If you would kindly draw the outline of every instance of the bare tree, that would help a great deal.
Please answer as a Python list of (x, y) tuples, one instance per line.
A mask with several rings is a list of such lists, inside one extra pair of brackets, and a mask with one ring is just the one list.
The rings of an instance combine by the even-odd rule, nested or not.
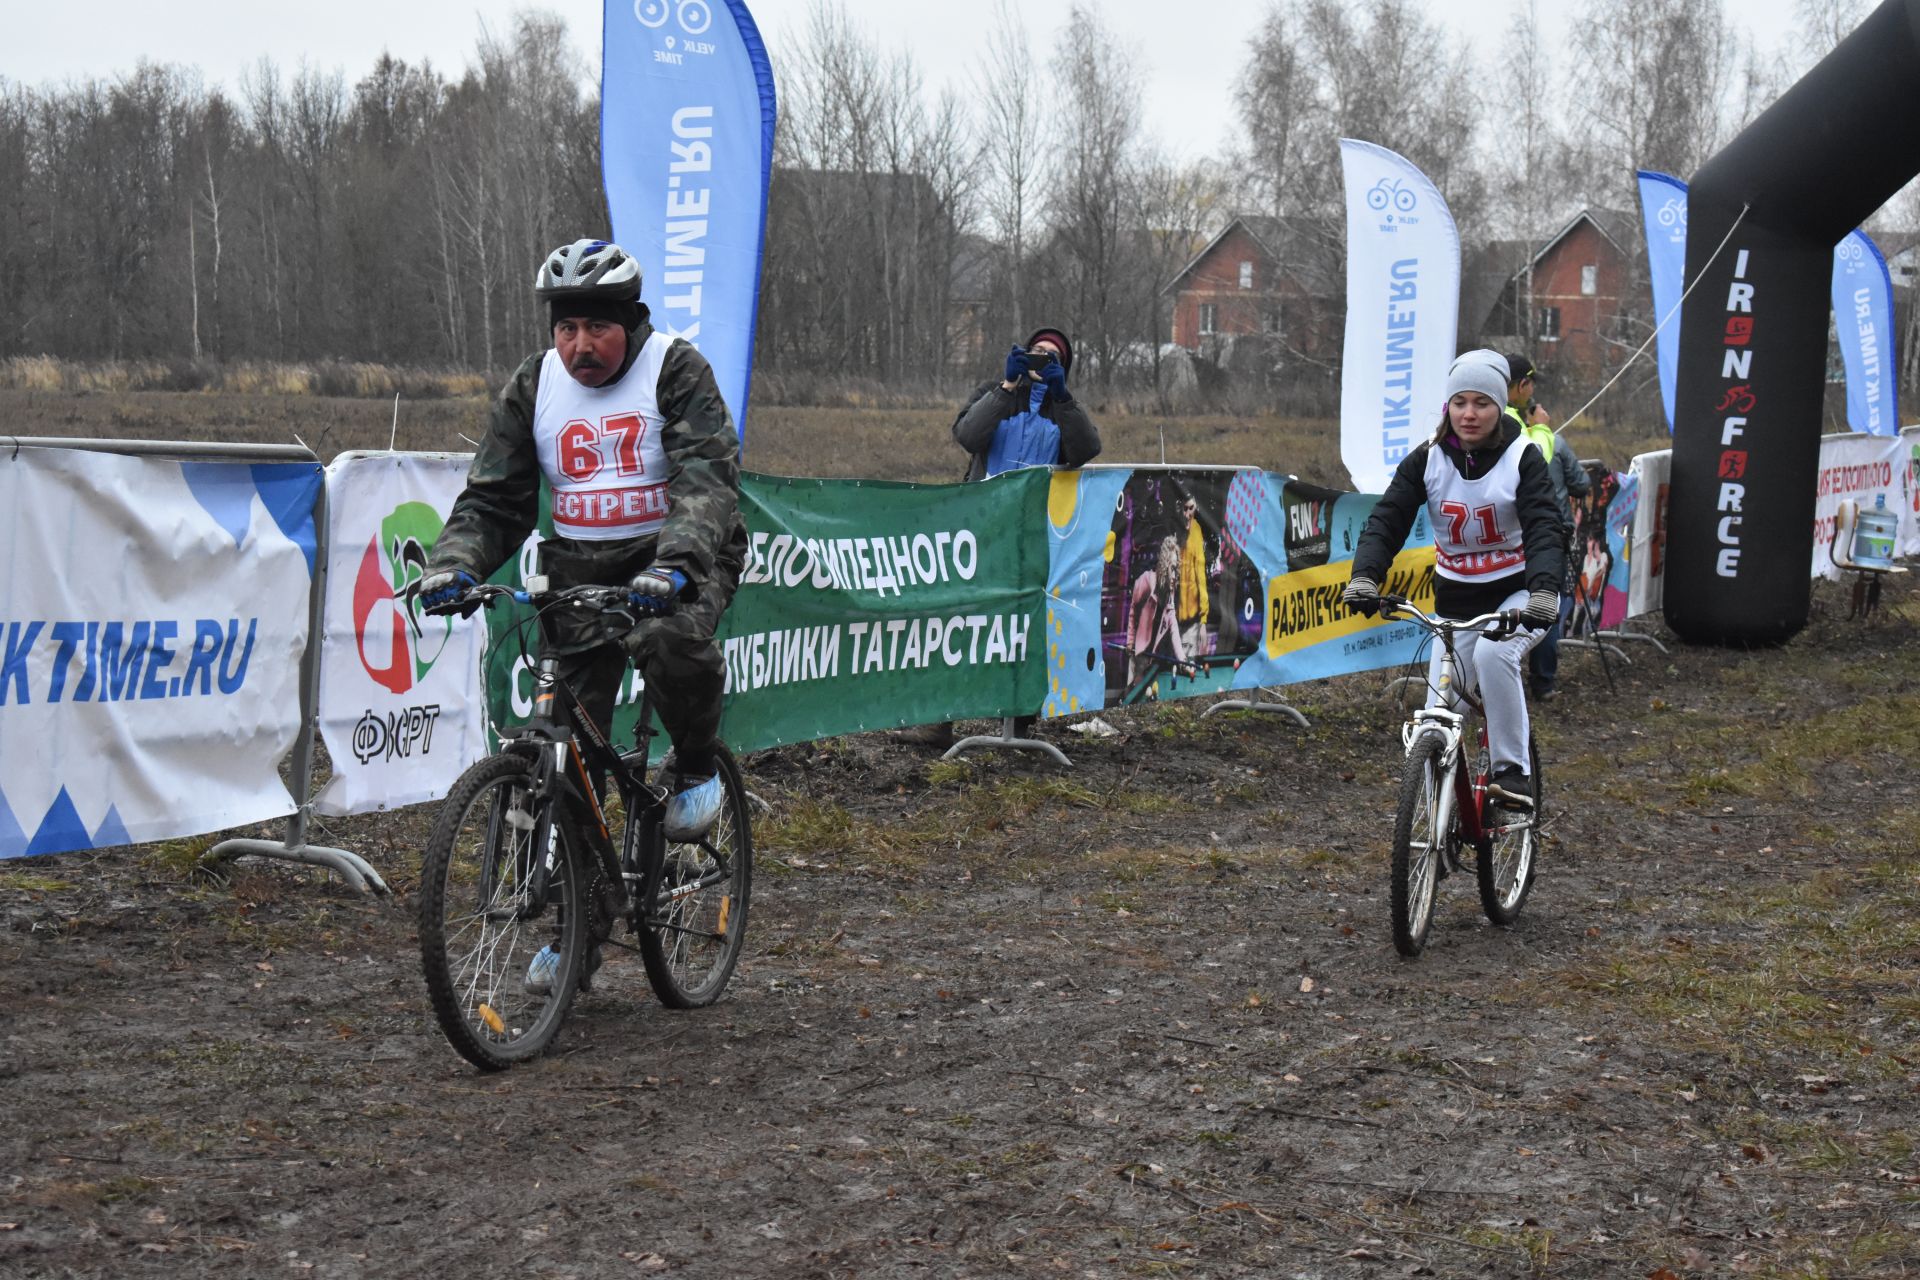
[(1585, 153), (1590, 184), (1589, 197), (1618, 208), (1631, 207), (1634, 169), (1649, 168), (1686, 177), (1713, 154), (1726, 136), (1728, 92), (1734, 85), (1742, 47), (1729, 31), (1720, 3), (1695, 0), (1593, 0), (1573, 22), (1573, 44), (1578, 58), (1572, 106), (1576, 141)]
[(985, 205), (1002, 251), (996, 275), (1004, 292), (1010, 330), (1025, 330), (1023, 271), (1031, 213), (1043, 196), (1041, 171), (1035, 166), (1042, 119), (1041, 85), (1026, 30), (1010, 0), (996, 0), (984, 61), (974, 72), (974, 93), (982, 105), (981, 156), (989, 180)]
[(1140, 164), (1138, 100), (1133, 56), (1116, 42), (1093, 11), (1073, 5), (1049, 66), (1057, 91), (1054, 129), (1060, 136), (1057, 165), (1047, 201), (1052, 235), (1044, 266), (1034, 274), (1049, 283), (1048, 298), (1061, 317), (1049, 322), (1068, 326), (1093, 378), (1111, 380), (1123, 348), (1135, 335), (1124, 299), (1129, 236), (1138, 231), (1129, 198)]

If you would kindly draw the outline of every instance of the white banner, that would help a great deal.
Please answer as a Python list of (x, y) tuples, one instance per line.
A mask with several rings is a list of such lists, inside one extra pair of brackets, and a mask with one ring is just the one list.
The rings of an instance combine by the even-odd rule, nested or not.
[(277, 768), (296, 736), (315, 538), (313, 508), (321, 481), (319, 465), (182, 462), (75, 451), (23, 449), (0, 455), (0, 857), (34, 855), (199, 834), (290, 814), (294, 806)]
[[(1843, 574), (1832, 562), (1831, 552), (1838, 510), (1842, 501), (1854, 501), (1862, 511), (1873, 511), (1877, 504), (1895, 515), (1909, 511), (1912, 504), (1907, 485), (1913, 447), (1900, 437), (1848, 434), (1822, 437), (1817, 480), (1813, 562), (1810, 570), (1815, 577), (1839, 578)], [(1909, 513), (1903, 521), (1912, 521)]]
[(482, 621), (427, 615), (416, 597), (428, 556), (465, 481), (470, 455), (384, 453), (343, 455), (327, 468), (330, 553), (323, 630), (320, 726), (331, 759), (332, 779), (314, 800), (315, 811), (330, 815), (362, 813), (443, 798), (463, 769), (486, 752), (480, 659), (486, 633)]
[(1920, 555), (1920, 427), (1907, 427), (1898, 434), (1902, 449), (1902, 456), (1906, 461), (1906, 485), (1907, 501), (1903, 504), (1897, 550), (1901, 558)]
[(1639, 498), (1634, 514), (1628, 553), (1629, 567), (1628, 617), (1637, 617), (1662, 609), (1664, 594), (1664, 572), (1666, 565), (1666, 516), (1672, 464), (1672, 450), (1667, 449), (1635, 456), (1630, 463), (1629, 474), (1637, 477)]
[(1418, 169), (1394, 152), (1369, 143), (1346, 139), (1340, 142), (1347, 212), (1347, 308), (1341, 385), (1341, 454), (1358, 492), (1383, 493), (1399, 460), (1436, 428), (1443, 407), (1446, 372), (1454, 357), (1461, 267), (1459, 233), (1440, 193)]

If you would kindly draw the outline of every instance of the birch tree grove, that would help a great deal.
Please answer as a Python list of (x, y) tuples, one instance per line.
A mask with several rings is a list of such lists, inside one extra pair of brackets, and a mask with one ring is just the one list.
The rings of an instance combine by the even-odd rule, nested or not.
[[(1456, 16), (1427, 0), (1265, 0), (1218, 48), (1220, 82), (1231, 84), (1237, 126), (1193, 157), (1163, 153), (1141, 87), (1147, 59), (1091, 0), (1035, 11), (1001, 0), (958, 65), (936, 84), (912, 47), (883, 48), (839, 0), (811, 0), (786, 29), (767, 33), (780, 99), (756, 335), (757, 368), (789, 390), (902, 388), (943, 398), (994, 373), (1005, 347), (1046, 323), (1072, 335), (1078, 386), (1171, 411), (1171, 388), (1229, 388), (1231, 403), (1324, 412), (1336, 386), (1344, 205), (1337, 139), (1359, 137), (1406, 155), (1441, 188), (1462, 235), (1463, 259), (1491, 282), (1523, 343), (1540, 315), (1528, 281), (1508, 275), (1581, 210), (1611, 211), (1616, 234), (1637, 207), (1634, 168), (1690, 173), (1859, 22), (1871, 0), (1795, 0), (1796, 36), (1785, 52), (1762, 57), (1724, 0), (1581, 0)], [(611, 234), (600, 171), (598, 99), (560, 16), (528, 10), (481, 34), (457, 73), (383, 54), (359, 72), (257, 62), (232, 87), (207, 86), (196, 69), (143, 63), (122, 73), (39, 87), (0, 80), (0, 355), (154, 361), (196, 386), (194, 365), (234, 361), (366, 362), (501, 374), (545, 336), (528, 284), (540, 254), (576, 236)], [(1238, 345), (1178, 335), (1200, 367), (1172, 345), (1175, 278), (1238, 215), (1263, 225), (1261, 285), (1240, 307), (1259, 331)], [(1639, 344), (1649, 306), (1637, 243), (1604, 340), (1624, 350)], [(1901, 291), (1904, 381), (1920, 379), (1920, 326)], [(1874, 229), (1920, 228), (1920, 200), (1909, 188)], [(1215, 311), (1189, 297), (1183, 325), (1210, 328)]]

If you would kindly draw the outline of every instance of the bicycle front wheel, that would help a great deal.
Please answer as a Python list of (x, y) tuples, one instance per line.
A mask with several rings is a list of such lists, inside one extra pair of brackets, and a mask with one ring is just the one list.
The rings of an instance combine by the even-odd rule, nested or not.
[(1423, 950), (1430, 927), (1447, 832), (1441, 829), (1442, 798), (1451, 773), (1444, 767), (1445, 739), (1438, 733), (1423, 733), (1414, 740), (1404, 765), (1392, 847), (1391, 909), (1394, 945), (1402, 956), (1415, 957)]
[[(423, 969), (436, 1018), (450, 1043), (463, 1057), (484, 1070), (499, 1070), (542, 1053), (558, 1033), (574, 996), (584, 944), (585, 890), (564, 822), (554, 821), (544, 849), (535, 847), (541, 807), (553, 803), (533, 795), (532, 762), (514, 755), (495, 755), (470, 767), (452, 789), (436, 820), (423, 862), (418, 935)], [(546, 867), (545, 887), (536, 891), (537, 871)]]
[(1531, 813), (1512, 815), (1512, 821), (1491, 827), (1486, 848), (1476, 854), (1476, 866), (1481, 903), (1487, 918), (1498, 927), (1510, 927), (1516, 920), (1529, 893), (1534, 877), (1543, 809), (1543, 780), (1537, 742), (1529, 740), (1529, 769), (1533, 807)]
[(700, 842), (665, 843), (657, 820), (650, 821), (640, 899), (640, 949), (648, 977), (661, 1003), (673, 1009), (701, 1008), (716, 1001), (728, 983), (743, 946), (751, 887), (752, 855), (748, 804), (744, 782), (736, 763), (725, 747), (718, 747), (715, 759), (725, 795), (718, 819)]

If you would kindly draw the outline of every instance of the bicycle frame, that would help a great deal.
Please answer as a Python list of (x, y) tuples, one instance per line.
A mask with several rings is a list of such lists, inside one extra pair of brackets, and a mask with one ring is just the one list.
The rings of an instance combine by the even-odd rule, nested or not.
[[(501, 752), (525, 757), (532, 763), (534, 795), (557, 795), (575, 829), (582, 834), (600, 868), (613, 913), (623, 918), (634, 910), (623, 859), (630, 862), (635, 849), (616, 850), (598, 790), (592, 784), (590, 770), (600, 770), (618, 787), (628, 812), (627, 842), (639, 839), (646, 815), (657, 813), (665, 805), (665, 792), (645, 780), (645, 754), (637, 777), (585, 709), (577, 693), (558, 675), (559, 659), (544, 643), (537, 660), (533, 714), (525, 725), (501, 731)], [(531, 847), (540, 854), (522, 916), (531, 919), (545, 911), (547, 881), (553, 867), (545, 853), (551, 846), (554, 808), (540, 805)], [(510, 594), (524, 601), (544, 593), (544, 586), (523, 593), (485, 587), (486, 599)], [(650, 734), (643, 718), (642, 738)]]
[(1477, 718), (1484, 721), (1484, 707), (1478, 696), (1461, 684), (1454, 640), (1457, 631), (1482, 629), (1487, 625), (1505, 620), (1497, 613), (1461, 622), (1452, 622), (1428, 615), (1398, 597), (1384, 597), (1383, 617), (1392, 613), (1411, 618), (1425, 627), (1443, 647), (1437, 685), (1443, 699), (1457, 699), (1469, 709), (1464, 714), (1445, 707), (1423, 707), (1415, 711), (1402, 730), (1403, 746), (1409, 753), (1420, 734), (1439, 733), (1446, 743), (1441, 766), (1449, 772), (1454, 784), (1442, 795), (1438, 826), (1444, 831), (1457, 831), (1463, 840), (1482, 850), (1494, 834), (1486, 826), (1484, 786), (1462, 766), (1461, 748), (1468, 726)]

